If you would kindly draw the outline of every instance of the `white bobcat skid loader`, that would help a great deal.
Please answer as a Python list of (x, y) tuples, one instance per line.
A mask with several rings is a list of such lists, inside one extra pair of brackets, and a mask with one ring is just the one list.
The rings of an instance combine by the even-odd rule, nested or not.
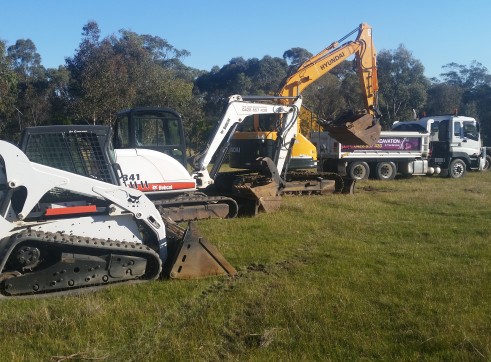
[[(190, 278), (224, 274), (235, 274), (234, 270), (217, 251), (209, 247), (205, 241), (193, 235), (192, 230), (184, 230), (175, 225), (166, 225), (152, 202), (140, 191), (116, 185), (31, 162), (23, 152), (9, 143), (0, 140), (0, 297), (30, 296), (40, 294), (61, 294), (82, 288), (88, 289), (116, 283), (156, 279), (164, 274), (176, 278)], [(174, 236), (170, 239), (166, 233), (166, 226), (171, 226)], [(169, 248), (170, 241), (176, 242)]]

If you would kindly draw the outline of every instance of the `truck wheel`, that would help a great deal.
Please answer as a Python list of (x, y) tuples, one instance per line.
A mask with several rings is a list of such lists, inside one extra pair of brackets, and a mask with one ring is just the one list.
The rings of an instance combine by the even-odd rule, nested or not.
[(349, 175), (352, 179), (359, 180), (363, 180), (367, 179), (370, 171), (369, 168), (368, 164), (365, 162), (356, 161), (356, 162), (351, 163), (349, 167)]
[(487, 155), (485, 159), (485, 164), (483, 170), (484, 171), (489, 171), (491, 167), (491, 156), (489, 155)]
[(449, 172), (449, 177), (452, 178), (462, 178), (466, 173), (466, 166), (465, 162), (461, 159), (455, 159), (450, 163)]
[(383, 161), (385, 162), (379, 162), (376, 167), (376, 178), (380, 180), (391, 180), (395, 178), (396, 174), (396, 167), (395, 163), (391, 162), (389, 162)]

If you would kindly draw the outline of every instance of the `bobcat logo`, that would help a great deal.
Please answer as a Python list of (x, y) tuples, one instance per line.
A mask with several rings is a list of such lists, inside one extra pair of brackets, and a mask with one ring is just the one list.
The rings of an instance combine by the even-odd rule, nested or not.
[(129, 197), (127, 201), (130, 203), (135, 203), (133, 204), (139, 203), (139, 201), (142, 195), (137, 196), (129, 195)]

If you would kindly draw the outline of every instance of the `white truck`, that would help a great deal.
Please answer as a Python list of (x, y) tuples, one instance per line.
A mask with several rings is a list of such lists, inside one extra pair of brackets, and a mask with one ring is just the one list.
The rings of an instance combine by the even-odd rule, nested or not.
[(464, 176), (467, 170), (483, 170), (486, 158), (479, 131), (479, 124), (474, 118), (461, 116), (435, 116), (422, 118), (418, 121), (396, 122), (393, 126), (391, 131), (382, 131), (378, 142), (372, 146), (352, 145), (341, 144), (331, 137), (328, 132), (312, 132), (311, 137), (312, 142), (316, 144), (319, 160), (318, 167), (324, 171), (341, 173), (357, 180), (365, 179), (370, 176), (382, 180), (391, 180), (399, 173), (405, 176), (416, 175), (428, 175), (439, 174), (453, 178), (459, 178)]

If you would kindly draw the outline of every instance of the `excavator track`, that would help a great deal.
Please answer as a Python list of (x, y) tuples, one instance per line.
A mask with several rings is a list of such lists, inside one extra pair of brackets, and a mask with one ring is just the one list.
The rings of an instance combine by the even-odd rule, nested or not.
[(311, 172), (291, 171), (287, 174), (285, 185), (280, 192), (281, 195), (321, 195), (334, 193), (353, 194), (356, 180), (340, 176), (339, 174), (331, 172)]
[(222, 193), (234, 198), (238, 203), (240, 208), (239, 213), (242, 215), (255, 215), (260, 211), (270, 212), (278, 210), (281, 205), (281, 195), (316, 195), (337, 193), (350, 194), (354, 193), (355, 180), (343, 177), (336, 173), (326, 172), (313, 172), (289, 171), (285, 180), (280, 180), (247, 170), (247, 171), (234, 171), (219, 174), (215, 181), (215, 187)]
[(125, 282), (131, 282), (157, 279), (162, 271), (162, 263), (157, 252), (143, 244), (93, 238), (81, 237), (59, 233), (25, 230), (0, 240), (0, 298), (46, 296), (71, 294), (75, 291), (86, 291)]
[(239, 215), (256, 215), (259, 211), (272, 212), (278, 210), (281, 204), (281, 197), (278, 192), (280, 186), (277, 180), (259, 173), (248, 170), (242, 170), (240, 171), (234, 171), (219, 173), (215, 180), (214, 187), (218, 193), (228, 196), (236, 200), (239, 207)]
[(180, 195), (178, 197), (167, 199), (156, 199), (151, 201), (155, 204), (163, 218), (169, 218), (176, 222), (183, 222), (214, 218), (233, 218), (237, 216), (239, 207), (234, 199), (223, 196), (210, 196), (203, 193), (196, 193)]

